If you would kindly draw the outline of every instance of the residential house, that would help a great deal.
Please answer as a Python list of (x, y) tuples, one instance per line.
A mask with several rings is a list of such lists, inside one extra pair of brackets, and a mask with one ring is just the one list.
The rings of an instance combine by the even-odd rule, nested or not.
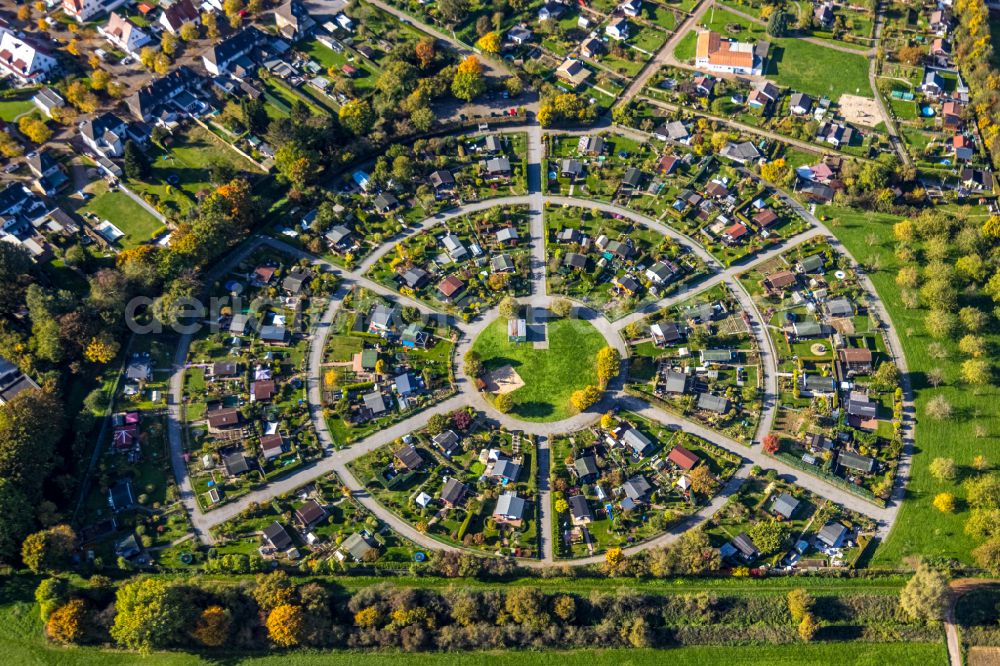
[(921, 86), (921, 91), (926, 94), (934, 96), (938, 96), (944, 91), (944, 80), (937, 71), (927, 68), (924, 73), (924, 77)]
[(848, 533), (847, 527), (838, 522), (829, 522), (822, 527), (817, 536), (817, 540), (822, 543), (831, 548), (837, 548), (841, 547)]
[(405, 445), (394, 452), (394, 463), (396, 468), (408, 471), (418, 470), (425, 462), (420, 454), (413, 445)]
[(514, 492), (504, 492), (498, 499), (492, 517), (497, 524), (506, 524), (516, 527), (520, 527), (526, 514), (527, 503)]
[(138, 50), (152, 41), (149, 35), (125, 17), (113, 11), (107, 24), (98, 28), (98, 32), (103, 35), (109, 43), (135, 58), (138, 54)]
[(976, 192), (991, 193), (994, 189), (994, 180), (991, 172), (987, 170), (975, 168), (963, 168), (960, 172), (960, 182), (963, 187), (971, 192)]
[(80, 125), (81, 137), (85, 145), (98, 154), (106, 158), (118, 158), (124, 154), (124, 146), (128, 138), (128, 127), (124, 121), (111, 112), (106, 112), (96, 117), (85, 120)]
[(265, 379), (252, 382), (250, 388), (250, 402), (267, 402), (273, 399), (277, 391), (276, 382), (272, 379)]
[(306, 285), (312, 278), (312, 274), (310, 270), (296, 266), (289, 271), (282, 280), (281, 285), (282, 289), (289, 295), (294, 296), (298, 295), (302, 292)]
[(791, 95), (789, 106), (790, 110), (794, 115), (803, 116), (809, 114), (812, 109), (813, 101), (806, 93), (796, 92)]
[(753, 90), (748, 97), (747, 103), (750, 108), (763, 109), (767, 107), (779, 97), (780, 93), (776, 86), (766, 80), (762, 85), (760, 85)]
[(563, 62), (556, 71), (557, 77), (570, 84), (575, 89), (584, 83), (593, 73), (578, 60), (570, 58)]
[(404, 272), (401, 277), (402, 282), (408, 287), (415, 290), (423, 287), (429, 279), (429, 273), (425, 270), (419, 267), (411, 267)]
[(492, 257), (490, 261), (491, 267), (491, 271), (494, 273), (511, 273), (515, 271), (516, 267), (510, 255), (506, 254), (500, 254)]
[(824, 122), (820, 124), (816, 137), (818, 141), (823, 141), (835, 147), (848, 146), (854, 141), (855, 130), (842, 122)]
[(684, 472), (692, 470), (700, 462), (700, 458), (695, 454), (681, 445), (675, 445), (671, 450), (667, 457), (667, 461), (671, 463)]
[(814, 19), (822, 28), (828, 30), (833, 27), (835, 20), (834, 7), (832, 2), (822, 2), (815, 7), (814, 12)]
[(378, 302), (373, 309), (369, 321), (368, 332), (377, 334), (386, 333), (395, 331), (398, 325), (399, 315), (399, 309), (395, 306), (388, 306)]
[(277, 551), (285, 551), (291, 547), (293, 542), (291, 538), (285, 529), (279, 522), (275, 521), (263, 529), (263, 539), (270, 547)]
[(779, 220), (778, 216), (772, 209), (764, 208), (756, 213), (752, 219), (755, 225), (761, 230), (765, 230)]
[(344, 225), (335, 225), (323, 235), (331, 249), (340, 252), (344, 252), (355, 246), (353, 231)]
[(369, 418), (374, 418), (388, 411), (382, 393), (377, 389), (363, 395), (362, 399), (365, 409)]
[(191, 0), (178, 0), (163, 9), (160, 15), (159, 20), (160, 25), (166, 30), (172, 34), (178, 34), (183, 26), (189, 23), (196, 26), (200, 24), (200, 13)]
[(563, 264), (573, 270), (586, 270), (587, 258), (584, 254), (573, 252), (568, 252), (564, 257)]
[(783, 291), (797, 283), (797, 277), (794, 272), (787, 270), (783, 270), (767, 275), (762, 282), (767, 291), (773, 293)]
[(656, 285), (661, 285), (666, 284), (676, 279), (681, 272), (680, 267), (668, 260), (659, 260), (646, 270), (645, 275), (647, 280)]
[(824, 306), (829, 317), (834, 318), (839, 318), (852, 317), (855, 313), (855, 309), (853, 304), (847, 297), (838, 297), (825, 302)]
[(518, 45), (522, 45), (530, 41), (533, 35), (532, 31), (524, 25), (516, 25), (507, 32), (507, 39)]
[(606, 27), (604, 32), (610, 37), (617, 40), (625, 40), (629, 39), (630, 27), (628, 20), (623, 17), (618, 17), (612, 19)]
[(630, 167), (625, 173), (621, 183), (621, 188), (624, 190), (635, 190), (640, 188), (643, 180), (643, 173), (638, 168)]
[(79, 23), (83, 23), (89, 21), (104, 12), (110, 12), (125, 4), (127, 0), (62, 0), (62, 8), (64, 13), (68, 16), (74, 19)]
[(275, 433), (264, 435), (260, 439), (260, 446), (263, 457), (265, 461), (270, 461), (280, 456), (283, 451), (284, 442), (281, 434)]
[(429, 183), (434, 190), (437, 197), (453, 192), (455, 186), (455, 180), (453, 174), (447, 170), (435, 170), (429, 177)]
[(695, 66), (699, 69), (730, 74), (763, 75), (769, 46), (766, 42), (755, 44), (724, 39), (717, 32), (702, 30), (697, 35)]
[(619, 9), (627, 16), (632, 17), (637, 17), (640, 15), (642, 8), (642, 0), (626, 0), (619, 5)]
[(761, 155), (756, 146), (749, 141), (738, 143), (731, 142), (726, 144), (720, 153), (720, 155), (740, 164), (744, 164), (758, 160)]
[(838, 351), (838, 359), (842, 365), (845, 373), (848, 377), (859, 374), (870, 374), (873, 368), (873, 356), (871, 351), (866, 348), (843, 348)]
[(683, 122), (677, 120), (665, 123), (656, 127), (653, 131), (653, 137), (661, 141), (668, 141), (682, 142), (688, 138), (689, 134), (687, 129)]
[(445, 482), (440, 495), (440, 499), (446, 508), (453, 508), (459, 506), (464, 498), (468, 490), (465, 484), (454, 478), (449, 478)]
[(53, 152), (46, 148), (27, 154), (26, 161), (35, 179), (35, 186), (43, 195), (52, 196), (62, 187), (68, 184), (69, 180), (59, 164), (53, 156)]
[(573, 464), (579, 483), (589, 483), (596, 479), (599, 471), (597, 466), (596, 459), (593, 455), (587, 454), (575, 459)]
[(0, 356), (0, 406), (5, 405), (17, 395), (24, 391), (29, 390), (38, 389), (39, 385), (32, 379), (25, 374), (15, 365), (4, 357)]
[(326, 508), (314, 499), (309, 499), (300, 507), (295, 512), (295, 517), (298, 524), (303, 530), (307, 531), (321, 522), (328, 516)]
[(373, 558), (372, 554), (377, 552), (377, 543), (361, 532), (356, 532), (348, 537), (341, 543), (340, 547), (335, 555), (341, 561), (349, 557), (356, 562), (364, 562)]
[(782, 492), (775, 500), (772, 505), (772, 511), (777, 514), (788, 520), (791, 519), (800, 502), (795, 498), (786, 492)]
[(707, 392), (703, 392), (698, 395), (697, 406), (700, 409), (722, 415), (727, 413), (730, 407), (729, 400), (724, 396), (717, 396)]
[(975, 152), (972, 139), (963, 134), (955, 134), (952, 139), (953, 158), (958, 162), (968, 162), (974, 158)]
[(643, 475), (636, 475), (627, 480), (619, 489), (619, 492), (625, 495), (625, 499), (621, 503), (622, 509), (634, 508), (639, 504), (647, 502), (651, 493), (653, 488)]
[(228, 476), (234, 478), (239, 476), (248, 472), (250, 468), (249, 463), (243, 452), (239, 450), (235, 450), (228, 453), (222, 453), (223, 466)]
[(202, 55), (203, 64), (206, 70), (214, 76), (233, 73), (236, 67), (245, 70), (254, 69), (254, 64), (247, 56), (267, 40), (267, 35), (254, 27), (248, 26), (231, 36), (209, 47)]
[(677, 324), (673, 322), (661, 322), (650, 325), (650, 332), (654, 345), (658, 347), (663, 347), (668, 344), (672, 344), (681, 340), (683, 336)]
[(796, 339), (805, 339), (821, 337), (825, 337), (828, 332), (827, 326), (816, 321), (797, 321), (792, 323), (791, 327), (791, 331)]
[(309, 14), (303, 3), (299, 0), (288, 0), (275, 10), (274, 14), (276, 27), (281, 35), (292, 42), (305, 38), (314, 28), (316, 23)]
[(631, 449), (634, 455), (641, 458), (649, 454), (652, 448), (652, 442), (649, 438), (639, 431), (632, 427), (628, 427), (621, 433), (620, 440), (623, 445)]
[(429, 340), (429, 336), (423, 328), (422, 324), (418, 322), (411, 322), (403, 331), (400, 338), (401, 344), (407, 348), (425, 348)]
[(947, 101), (942, 106), (941, 117), (944, 128), (959, 129), (963, 126), (962, 108), (957, 101)]
[(753, 562), (761, 553), (751, 538), (744, 532), (740, 532), (728, 545), (733, 549), (731, 554), (738, 555), (744, 562)]
[(684, 373), (673, 370), (669, 370), (663, 373), (662, 380), (663, 392), (670, 394), (683, 394), (687, 392), (689, 386), (690, 380), (689, 376)]
[(557, 20), (565, 13), (566, 7), (559, 2), (550, 1), (543, 4), (543, 5), (538, 11), (538, 18), (540, 21)]
[(240, 414), (237, 408), (233, 407), (226, 408), (220, 407), (215, 409), (207, 411), (205, 415), (208, 428), (210, 433), (219, 433), (233, 429), (239, 426), (240, 422)]
[(460, 438), (454, 431), (449, 429), (442, 432), (432, 438), (432, 442), (440, 449), (445, 456), (449, 457), (460, 450)]
[(606, 46), (602, 40), (595, 36), (589, 36), (580, 44), (580, 53), (585, 57), (594, 59), (603, 54), (606, 50)]
[(394, 388), (399, 396), (405, 397), (417, 392), (420, 388), (414, 376), (411, 372), (404, 372), (396, 375), (393, 381)]
[(836, 391), (836, 383), (834, 378), (830, 376), (824, 376), (813, 373), (802, 373), (799, 380), (799, 388), (802, 395), (807, 397), (818, 396), (832, 396)]
[(175, 120), (177, 113), (194, 114), (208, 107), (193, 95), (192, 91), (197, 87), (201, 77), (184, 65), (140, 88), (126, 99), (126, 104), (134, 119), (141, 122), (156, 121), (160, 124), (168, 125)]
[(0, 74), (5, 74), (14, 78), (21, 84), (37, 84), (47, 79), (58, 68), (58, 62), (46, 47), (27, 38), (19, 37), (12, 32), (3, 30), (0, 36)]
[(437, 286), (437, 290), (441, 298), (445, 302), (451, 302), (463, 292), (466, 286), (465, 282), (455, 275), (450, 275), (442, 280)]
[(136, 504), (131, 482), (129, 479), (123, 479), (118, 481), (108, 489), (108, 503), (113, 512), (117, 513), (121, 511), (128, 510)]
[(496, 240), (499, 245), (516, 245), (519, 238), (518, 233), (515, 227), (510, 226), (506, 227), (503, 227), (496, 232), (495, 236)]
[(506, 458), (501, 458), (495, 462), (491, 472), (490, 477), (505, 483), (515, 483), (520, 475), (522, 466)]
[(933, 40), (930, 50), (930, 55), (936, 57), (946, 60), (950, 57), (952, 48), (949, 40), (939, 37)]
[(583, 174), (583, 166), (577, 159), (568, 158), (561, 160), (560, 171), (561, 178), (569, 178), (574, 180)]
[(585, 497), (581, 494), (571, 496), (568, 500), (571, 522), (575, 526), (580, 526), (588, 524), (594, 519)]
[(726, 243), (732, 245), (740, 242), (749, 234), (747, 227), (742, 223), (736, 223), (725, 229), (722, 235), (722, 240)]
[(494, 157), (485, 161), (485, 169), (487, 177), (492, 180), (505, 179), (509, 179), (512, 173), (509, 159), (506, 157)]
[(374, 207), (377, 212), (383, 215), (385, 215), (389, 213), (397, 207), (398, 207), (399, 203), (396, 197), (390, 193), (379, 193), (375, 198), (373, 202)]

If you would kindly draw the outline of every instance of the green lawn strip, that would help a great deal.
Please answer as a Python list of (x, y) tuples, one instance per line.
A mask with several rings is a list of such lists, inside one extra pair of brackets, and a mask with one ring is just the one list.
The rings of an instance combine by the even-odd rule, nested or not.
[(474, 343), (473, 349), (480, 354), (488, 371), (510, 364), (526, 383), (512, 394), (515, 402), (514, 414), (519, 418), (531, 421), (548, 421), (565, 419), (574, 412), (568, 400), (574, 391), (597, 382), (595, 359), (597, 351), (607, 344), (603, 336), (590, 324), (582, 320), (564, 319), (550, 321), (547, 327), (548, 350), (535, 350), (532, 342), (512, 343), (507, 340), (507, 320), (499, 319), (488, 326)]
[[(817, 212), (837, 222), (829, 222), (831, 230), (860, 261), (879, 260), (880, 270), (871, 272), (870, 276), (900, 336), (915, 389), (918, 421), (915, 432), (917, 443), (905, 499), (889, 536), (873, 557), (873, 566), (897, 567), (907, 556), (918, 554), (931, 559), (953, 558), (970, 563), (969, 550), (978, 544), (963, 529), (969, 511), (962, 501), (965, 493), (962, 484), (936, 481), (929, 473), (928, 466), (934, 457), (953, 458), (960, 468), (967, 468), (976, 454), (990, 449), (997, 440), (1000, 424), (996, 407), (1000, 398), (1000, 389), (992, 386), (978, 393), (956, 383), (962, 358), (953, 340), (944, 343), (949, 352), (948, 359), (933, 359), (927, 350), (931, 340), (924, 328), (925, 309), (904, 309), (894, 278), (899, 265), (894, 253), (891, 226), (902, 218), (891, 215), (829, 207)], [(936, 394), (944, 395), (959, 417), (939, 422), (924, 416), (928, 400)], [(932, 506), (934, 495), (940, 492), (952, 492), (957, 496), (960, 510), (953, 514), (942, 513)], [(941, 367), (949, 381), (937, 389), (930, 389), (926, 379), (927, 371)], [(977, 441), (974, 429), (976, 425), (985, 425), (990, 435)], [(964, 214), (985, 216), (981, 210)], [(990, 335), (991, 342), (995, 344), (997, 335)]]

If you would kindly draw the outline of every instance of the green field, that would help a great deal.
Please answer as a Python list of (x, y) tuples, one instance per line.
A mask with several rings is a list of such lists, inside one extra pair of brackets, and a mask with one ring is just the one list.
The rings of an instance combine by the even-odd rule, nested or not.
[(0, 119), (7, 122), (12, 122), (19, 116), (34, 111), (36, 108), (30, 97), (26, 99), (7, 99), (0, 101)]
[(595, 361), (596, 353), (607, 344), (604, 338), (589, 322), (576, 319), (559, 319), (549, 322), (547, 334), (550, 347), (546, 350), (535, 350), (532, 342), (512, 343), (507, 340), (507, 320), (498, 318), (482, 332), (473, 345), (473, 350), (479, 353), (488, 371), (510, 364), (526, 383), (512, 394), (515, 400), (514, 416), (531, 421), (552, 421), (566, 418), (575, 412), (569, 402), (572, 392), (590, 384), (597, 384)]
[[(901, 337), (915, 392), (918, 422), (916, 429), (917, 452), (914, 456), (906, 497), (889, 537), (874, 555), (873, 566), (899, 566), (906, 557), (918, 554), (930, 559), (951, 558), (968, 563), (970, 549), (978, 544), (962, 529), (969, 514), (963, 502), (964, 488), (960, 483), (939, 482), (930, 475), (928, 465), (934, 457), (952, 457), (960, 469), (967, 468), (977, 453), (985, 453), (994, 469), (999, 461), (993, 452), (1000, 438), (1000, 415), (996, 412), (1000, 399), (1000, 388), (992, 386), (974, 392), (957, 381), (961, 359), (953, 341), (945, 344), (950, 356), (945, 359), (934, 359), (927, 350), (931, 340), (924, 327), (925, 309), (904, 309), (894, 280), (899, 263), (894, 253), (892, 226), (902, 218), (890, 215), (830, 207), (818, 212), (836, 220), (829, 228), (861, 262), (879, 261), (879, 270), (868, 271)], [(922, 417), (930, 397), (942, 393), (953, 407), (956, 417), (942, 422)], [(952, 492), (959, 498), (960, 510), (953, 514), (943, 514), (932, 506), (934, 494), (945, 491)], [(927, 380), (927, 372), (937, 366), (944, 370), (946, 383), (932, 390)], [(977, 439), (975, 430), (978, 425), (986, 428), (986, 435)], [(968, 218), (982, 217), (987, 214), (980, 210), (967, 213)]]

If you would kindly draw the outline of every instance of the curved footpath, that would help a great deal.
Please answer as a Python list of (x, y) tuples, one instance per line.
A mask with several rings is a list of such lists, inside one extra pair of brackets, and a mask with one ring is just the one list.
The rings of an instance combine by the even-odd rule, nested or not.
[[(473, 406), (509, 429), (522, 430), (537, 436), (539, 464), (539, 523), (542, 527), (541, 559), (520, 562), (525, 566), (580, 565), (603, 561), (603, 556), (556, 561), (552, 542), (559, 530), (550, 517), (548, 445), (551, 437), (588, 427), (607, 409), (615, 404), (662, 424), (687, 431), (742, 457), (743, 465), (710, 502), (657, 537), (624, 549), (627, 554), (672, 543), (685, 531), (714, 515), (747, 478), (751, 464), (769, 468), (810, 491), (878, 521), (878, 534), (884, 538), (896, 517), (908, 474), (912, 443), (912, 397), (904, 358), (895, 351), (903, 349), (893, 328), (887, 327), (887, 344), (902, 373), (904, 393), (904, 446), (891, 504), (882, 509), (848, 492), (794, 468), (762, 451), (759, 442), (772, 426), (778, 396), (776, 354), (760, 313), (736, 276), (771, 259), (793, 245), (823, 235), (852, 261), (855, 261), (816, 217), (773, 184), (760, 181), (774, 189), (812, 228), (740, 264), (726, 268), (690, 237), (632, 210), (602, 202), (542, 194), (544, 146), (540, 126), (506, 129), (528, 133), (528, 195), (485, 200), (459, 206), (417, 223), (387, 241), (353, 269), (343, 269), (271, 237), (254, 237), (206, 275), (206, 283), (221, 278), (258, 246), (265, 244), (339, 275), (341, 282), (311, 334), (306, 382), (310, 414), (326, 457), (233, 501), (202, 514), (188, 477), (184, 453), (183, 376), (191, 335), (182, 336), (176, 350), (170, 388), (168, 433), (174, 474), (197, 537), (204, 543), (214, 542), (210, 529), (240, 514), (251, 502), (260, 504), (334, 471), (363, 506), (401, 535), (424, 548), (439, 550), (465, 550), (425, 535), (372, 498), (346, 466), (351, 461), (425, 426), (433, 414)], [(497, 317), (496, 307), (470, 323), (451, 321), (462, 334), (455, 349), (456, 395), (359, 441), (345, 449), (337, 449), (324, 418), (320, 381), (324, 351), (335, 316), (344, 296), (354, 287), (362, 287), (416, 308), (426, 315), (441, 315), (436, 309), (378, 284), (364, 275), (376, 261), (403, 239), (456, 217), (502, 205), (528, 205), (531, 240), (531, 294), (520, 301), (544, 318), (550, 303), (546, 280), (544, 204), (576, 206), (610, 212), (667, 235), (693, 252), (715, 271), (712, 277), (613, 323), (580, 303), (574, 311), (595, 325), (609, 343), (623, 354), (623, 373), (598, 405), (566, 420), (549, 423), (526, 422), (496, 411), (462, 373), (463, 359), (482, 330)], [(619, 331), (648, 312), (680, 301), (722, 282), (728, 285), (750, 317), (764, 376), (764, 395), (756, 442), (749, 447), (701, 425), (666, 412), (622, 391), (629, 350)], [(890, 320), (869, 280), (862, 278), (871, 298), (869, 306), (887, 326)]]

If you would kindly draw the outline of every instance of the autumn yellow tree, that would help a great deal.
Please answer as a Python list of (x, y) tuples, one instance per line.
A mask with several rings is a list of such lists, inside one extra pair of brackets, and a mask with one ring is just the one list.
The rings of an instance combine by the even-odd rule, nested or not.
[(32, 115), (21, 117), (18, 123), (18, 129), (28, 138), (32, 141), (38, 144), (43, 144), (49, 140), (52, 135), (52, 131), (44, 121)]
[(602, 393), (600, 388), (594, 385), (589, 385), (581, 389), (573, 392), (570, 398), (570, 401), (573, 407), (582, 412), (599, 401)]
[(779, 158), (766, 163), (761, 166), (761, 175), (764, 180), (774, 183), (779, 182), (784, 178), (788, 171), (788, 166), (784, 158)]
[(111, 80), (110, 74), (105, 70), (98, 68), (93, 71), (90, 78), (90, 87), (94, 90), (106, 90)]
[(378, 609), (373, 606), (368, 606), (356, 612), (354, 616), (355, 625), (362, 627), (372, 627), (377, 624), (379, 617)]
[(292, 647), (301, 643), (305, 625), (305, 615), (301, 607), (297, 605), (285, 604), (275, 607), (268, 616), (266, 623), (269, 636), (274, 643), (282, 647)]
[(113, 360), (117, 354), (120, 347), (118, 342), (113, 339), (109, 333), (103, 333), (92, 338), (86, 347), (85, 354), (86, 359), (92, 363), (101, 364), (106, 364)]
[(610, 379), (617, 376), (620, 372), (621, 356), (617, 349), (607, 346), (598, 351), (596, 362), (597, 368), (598, 380), (601, 386), (606, 386)]
[(499, 33), (494, 30), (483, 35), (476, 43), (479, 48), (486, 53), (491, 54), (499, 53), (501, 45), (501, 39)]
[(50, 639), (63, 643), (73, 643), (79, 641), (84, 634), (87, 614), (86, 604), (82, 599), (76, 598), (57, 609), (50, 615), (46, 625), (46, 633)]
[(951, 493), (945, 492), (936, 494), (933, 501), (933, 506), (941, 512), (944, 513), (954, 513), (956, 506), (955, 496)]

